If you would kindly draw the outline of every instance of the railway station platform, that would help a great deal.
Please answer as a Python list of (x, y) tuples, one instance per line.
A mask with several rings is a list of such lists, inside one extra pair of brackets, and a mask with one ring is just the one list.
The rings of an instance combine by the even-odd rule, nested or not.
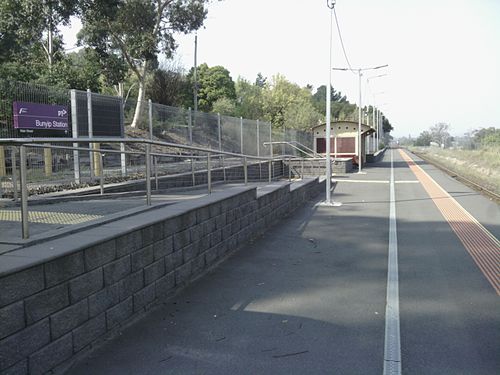
[[(194, 200), (184, 200), (184, 196), (157, 199), (156, 204), (180, 210), (149, 227), (138, 227), (140, 220), (155, 221), (162, 207), (124, 217), (119, 227), (111, 222), (93, 229), (95, 236), (115, 238), (98, 245), (83, 232), (71, 234), (81, 249), (41, 265), (35, 263), (20, 276), (0, 278), (0, 314), (8, 324), (0, 332), (0, 367), (7, 373), (39, 373), (50, 371), (72, 374), (366, 374), (394, 373), (415, 374), (496, 374), (500, 366), (498, 351), (500, 344), (500, 244), (500, 206), (403, 150), (389, 150), (381, 161), (358, 173), (336, 176), (332, 199), (341, 205), (323, 205), (324, 184), (317, 180), (246, 187), (232, 186)], [(56, 250), (71, 236), (63, 236), (51, 241), (32, 245), (16, 255), (16, 249), (0, 256), (16, 267), (41, 253)], [(123, 204), (127, 210), (138, 209), (126, 200), (85, 215), (114, 215), (113, 209)], [(177, 214), (180, 219), (175, 230), (170, 229)], [(25, 285), (16, 291), (11, 287), (16, 283)], [(28, 343), (34, 332), (38, 339)], [(202, 249), (208, 239), (210, 248)]]

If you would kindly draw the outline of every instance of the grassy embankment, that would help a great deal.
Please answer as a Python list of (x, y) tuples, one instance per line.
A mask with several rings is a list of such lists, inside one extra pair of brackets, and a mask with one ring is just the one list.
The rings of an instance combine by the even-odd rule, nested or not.
[(500, 147), (485, 147), (480, 149), (474, 150), (444, 149), (433, 147), (410, 147), (410, 150), (422, 154), (426, 158), (433, 160), (441, 164), (448, 169), (500, 195)]

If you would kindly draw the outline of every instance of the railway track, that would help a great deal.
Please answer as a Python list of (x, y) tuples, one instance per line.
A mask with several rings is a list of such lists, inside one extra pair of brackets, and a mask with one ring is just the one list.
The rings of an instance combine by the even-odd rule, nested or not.
[(459, 181), (479, 192), (488, 197), (492, 199), (497, 203), (500, 203), (500, 195), (481, 185), (463, 176), (452, 170), (451, 170), (435, 160), (427, 157), (423, 154), (415, 151), (406, 150), (422, 159), (428, 163), (433, 165)]

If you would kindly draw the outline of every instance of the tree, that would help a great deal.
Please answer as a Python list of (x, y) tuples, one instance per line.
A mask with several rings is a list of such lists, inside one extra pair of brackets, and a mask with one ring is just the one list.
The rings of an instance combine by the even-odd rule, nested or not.
[(145, 97), (145, 89), (146, 79), (153, 65), (156, 61), (159, 53), (164, 53), (167, 58), (171, 58), (177, 46), (174, 37), (175, 33), (188, 33), (201, 27), (207, 14), (206, 5), (210, 0), (82, 0), (82, 21), (83, 27), (79, 37), (81, 43), (94, 48), (104, 61), (116, 55), (123, 60), (136, 77), (138, 82), (138, 98), (132, 126), (136, 128), (142, 111), (142, 104)]
[(430, 132), (428, 131), (423, 131), (416, 140), (415, 142), (415, 146), (430, 146), (430, 142), (432, 141), (432, 136)]
[(432, 140), (440, 145), (445, 145), (446, 141), (446, 140), (450, 138), (450, 133), (449, 135), (448, 131), (450, 127), (449, 124), (443, 123), (438, 123), (436, 124), (430, 128), (430, 133), (432, 137)]
[(236, 106), (234, 100), (224, 97), (217, 99), (213, 104), (213, 108), (212, 110), (214, 113), (218, 113), (222, 115), (232, 116), (236, 116), (237, 115), (237, 111)]
[(163, 65), (153, 71), (147, 83), (147, 91), (151, 100), (156, 103), (172, 106), (182, 106), (184, 99), (183, 93), (189, 90), (189, 83), (186, 77), (182, 72), (182, 68), (173, 64), (165, 63)]
[(253, 119), (255, 120), (264, 118), (263, 103), (263, 93), (265, 86), (265, 80), (267, 79), (258, 76), (255, 84), (252, 84), (244, 78), (239, 77), (237, 80), (235, 85), (237, 101), (237, 115), (249, 119)]
[[(199, 110), (208, 112), (212, 111), (213, 103), (222, 98), (232, 99), (236, 99), (235, 85), (228, 70), (221, 66), (209, 67), (206, 63), (199, 65), (197, 70), (198, 90), (198, 106)], [(194, 70), (192, 67), (187, 77), (193, 88), (194, 86)]]
[(66, 79), (59, 74), (65, 66), (54, 66), (58, 64), (64, 65), (64, 55), (62, 37), (58, 31), (58, 27), (69, 23), (70, 17), (78, 13), (77, 0), (1, 0), (0, 5), (0, 56), (0, 70), (2, 77), (26, 81), (37, 81), (57, 85), (64, 83)]
[(473, 137), (475, 145), (484, 146), (489, 146), (500, 145), (500, 129), (493, 127), (478, 129), (473, 132)]
[[(332, 86), (331, 91), (331, 106), (333, 118), (340, 118), (340, 113), (345, 105), (350, 103), (347, 100), (346, 96), (343, 96), (341, 92), (337, 92)], [(326, 114), (326, 84), (318, 87), (312, 97), (312, 101), (314, 106), (318, 112), (322, 114)]]
[(317, 124), (322, 116), (314, 107), (312, 101), (312, 95), (310, 91), (286, 80), (284, 76), (278, 74), (272, 78), (272, 82), (266, 87), (263, 93), (264, 95), (263, 107), (265, 120), (271, 122), (276, 128), (284, 128), (307, 129)]

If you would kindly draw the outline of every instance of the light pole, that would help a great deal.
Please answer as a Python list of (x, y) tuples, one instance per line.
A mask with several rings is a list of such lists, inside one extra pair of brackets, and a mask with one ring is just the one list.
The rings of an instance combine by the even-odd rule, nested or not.
[(388, 67), (388, 64), (367, 68), (359, 68), (355, 70), (346, 68), (332, 68), (332, 70), (346, 71), (348, 70), (357, 71), (359, 84), (359, 92), (358, 127), (358, 140), (357, 144), (358, 144), (357, 150), (358, 162), (358, 173), (362, 173), (362, 164), (361, 141), (361, 118), (362, 98), (361, 79), (363, 71), (375, 70), (383, 68)]
[(327, 5), (330, 10), (330, 24), (329, 47), (328, 49), (329, 53), (329, 60), (328, 79), (326, 89), (326, 111), (325, 148), (325, 152), (326, 156), (325, 160), (326, 176), (326, 204), (331, 204), (331, 145), (330, 141), (331, 133), (331, 88), (332, 44), (333, 17), (333, 13), (336, 2), (336, 0), (327, 0)]
[[(371, 94), (373, 95), (374, 103), (372, 111), (372, 125), (375, 130), (376, 130), (372, 137), (372, 142), (374, 143), (373, 148), (372, 147), (373, 151), (374, 152), (378, 151), (378, 144), (377, 140), (378, 134), (378, 130), (375, 125), (376, 124), (375, 115), (376, 117), (375, 100), (375, 95), (378, 95), (376, 94)], [(385, 72), (384, 74), (380, 74), (375, 76), (368, 77), (367, 80), (367, 86), (369, 91), (372, 91), (370, 90), (370, 86), (369, 84), (371, 80), (383, 77), (388, 75)]]

